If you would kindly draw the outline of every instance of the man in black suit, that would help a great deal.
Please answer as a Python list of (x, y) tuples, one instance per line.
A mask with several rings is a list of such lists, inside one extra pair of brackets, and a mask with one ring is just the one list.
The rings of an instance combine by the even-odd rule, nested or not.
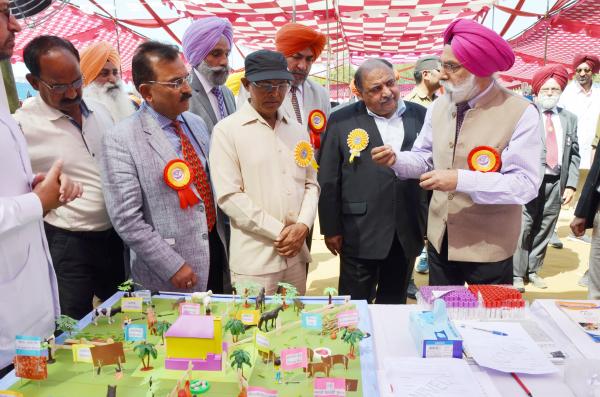
[[(416, 180), (401, 180), (388, 168), (380, 167), (373, 162), (370, 154), (371, 148), (387, 144), (402, 150), (410, 150), (422, 126), (426, 111), (425, 107), (400, 100), (400, 89), (396, 82), (392, 65), (383, 59), (371, 59), (364, 62), (357, 71), (354, 79), (361, 101), (342, 108), (331, 115), (321, 147), (318, 179), (321, 189), (319, 204), (319, 215), (321, 230), (328, 248), (334, 255), (340, 254), (341, 264), (340, 268), (339, 293), (381, 304), (405, 303), (409, 272), (416, 258), (423, 248), (424, 216), (420, 215), (422, 200), (426, 199)], [(349, 135), (357, 141), (368, 139), (368, 144), (361, 147), (359, 143), (354, 156), (350, 154)]]
[[(589, 270), (588, 299), (600, 299), (600, 215), (599, 211), (600, 199), (600, 150), (596, 150), (592, 163), (590, 171), (585, 181), (575, 212), (575, 217), (570, 226), (575, 236), (578, 237), (584, 235), (587, 228), (593, 228), (589, 262)], [(600, 119), (599, 117), (597, 131), (600, 131)]]

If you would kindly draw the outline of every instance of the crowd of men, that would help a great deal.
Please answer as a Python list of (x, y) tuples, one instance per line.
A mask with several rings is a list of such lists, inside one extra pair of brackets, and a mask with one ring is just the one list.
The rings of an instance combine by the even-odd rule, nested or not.
[[(590, 268), (590, 298), (600, 298), (600, 230), (598, 224), (600, 158), (590, 159), (600, 106), (600, 87), (591, 83), (600, 63), (593, 55), (575, 60), (576, 79), (570, 85), (568, 71), (560, 65), (541, 68), (533, 78), (534, 103), (503, 88), (493, 75), (511, 68), (515, 57), (508, 43), (490, 29), (470, 20), (456, 20), (445, 30), (442, 56), (422, 57), (415, 66), (415, 88), (403, 101), (392, 64), (382, 59), (367, 59), (357, 70), (352, 83), (359, 100), (332, 111), (327, 91), (307, 77), (327, 42), (324, 34), (292, 22), (279, 29), (275, 41), (277, 51), (260, 50), (247, 55), (238, 100), (226, 86), (234, 31), (228, 21), (213, 17), (192, 22), (183, 36), (183, 53), (189, 69), (176, 47), (151, 40), (138, 46), (132, 61), (132, 79), (141, 101), (131, 99), (121, 79), (119, 53), (109, 44), (101, 41), (79, 52), (68, 40), (54, 36), (38, 36), (23, 51), (28, 81), (40, 95), (27, 99), (13, 116), (1, 109), (0, 160), (4, 170), (0, 186), (0, 299), (0, 370), (11, 363), (15, 334), (50, 336), (59, 312), (79, 319), (92, 309), (93, 296), (106, 300), (130, 274), (138, 289), (230, 293), (234, 284), (249, 281), (265, 286), (267, 295), (275, 292), (280, 281), (293, 284), (301, 294), (305, 293), (312, 229), (317, 213), (327, 249), (340, 257), (339, 293), (374, 303), (401, 304), (416, 293), (411, 271), (429, 272), (430, 285), (483, 283), (545, 286), (539, 272), (562, 205), (572, 201), (578, 185), (580, 163), (592, 164), (571, 227), (577, 236), (594, 227)], [(8, 0), (0, 0), (0, 57), (9, 58), (20, 27), (8, 10)], [(319, 144), (309, 137), (309, 125), (322, 123), (328, 119)]]

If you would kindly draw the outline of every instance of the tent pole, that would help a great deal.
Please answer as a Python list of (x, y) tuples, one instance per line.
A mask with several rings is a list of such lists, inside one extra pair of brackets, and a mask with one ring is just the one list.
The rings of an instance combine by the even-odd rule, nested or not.
[(329, 96), (330, 94), (330, 71), (329, 64), (331, 60), (331, 50), (330, 41), (329, 18), (329, 0), (325, 0), (326, 6), (326, 20), (327, 26), (326, 30), (327, 38), (327, 51), (326, 74), (326, 89), (328, 93)]
[(293, 0), (292, 5), (293, 9), (292, 10), (292, 22), (295, 23), (296, 21), (296, 0)]
[(549, 0), (547, 0), (547, 8), (545, 17), (544, 17), (546, 21), (545, 34), (545, 43), (544, 50), (543, 65), (545, 66), (547, 62), (547, 53), (548, 41), (549, 23), (549, 18), (548, 14), (549, 10)]

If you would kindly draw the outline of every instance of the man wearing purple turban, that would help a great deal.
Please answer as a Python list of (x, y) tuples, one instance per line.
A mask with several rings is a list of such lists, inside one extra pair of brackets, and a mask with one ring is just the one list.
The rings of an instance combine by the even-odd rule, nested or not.
[(235, 100), (232, 92), (224, 85), (229, 74), (228, 57), (231, 51), (233, 39), (233, 31), (231, 23), (226, 19), (215, 17), (211, 17), (195, 21), (188, 27), (183, 36), (182, 43), (184, 56), (193, 68), (191, 86), (193, 90), (190, 106), (190, 111), (200, 116), (207, 125), (210, 134), (215, 124), (222, 119), (235, 112)]
[[(214, 126), (221, 120), (236, 111), (235, 99), (231, 90), (224, 85), (229, 74), (228, 58), (233, 42), (233, 32), (232, 25), (228, 20), (216, 17), (208, 17), (193, 22), (186, 30), (182, 39), (182, 44), (184, 56), (193, 68), (191, 75), (192, 96), (190, 100), (189, 111), (201, 117), (205, 123), (211, 137)], [(223, 260), (222, 273), (216, 283), (222, 284), (222, 288), (213, 289), (213, 292), (226, 293), (231, 293), (230, 269), (227, 260)], [(220, 252), (223, 256), (227, 257), (229, 242), (229, 223), (227, 217), (218, 207), (217, 209), (220, 217), (226, 220), (225, 225), (226, 252)], [(211, 247), (211, 253), (216, 249), (223, 249), (218, 243), (218, 247)]]
[(386, 145), (373, 148), (371, 152), (373, 161), (392, 168), (398, 177), (404, 179), (419, 178), (421, 188), (434, 191), (429, 208), (427, 235), (429, 243), (428, 252), (430, 269), (429, 285), (498, 284), (511, 284), (513, 280), (513, 257), (521, 229), (522, 206), (536, 197), (541, 180), (542, 126), (540, 115), (536, 107), (525, 99), (502, 88), (493, 76), (494, 72), (509, 70), (514, 62), (514, 55), (508, 43), (493, 31), (471, 20), (459, 19), (450, 24), (444, 34), (444, 47), (441, 57), (442, 64), (441, 83), (447, 92), (428, 107), (423, 128), (411, 151), (398, 152)]

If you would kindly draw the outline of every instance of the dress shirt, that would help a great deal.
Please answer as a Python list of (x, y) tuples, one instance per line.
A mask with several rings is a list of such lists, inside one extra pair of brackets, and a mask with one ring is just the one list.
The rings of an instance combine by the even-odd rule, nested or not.
[(105, 206), (98, 162), (102, 152), (101, 140), (104, 132), (113, 127), (114, 123), (109, 111), (100, 103), (90, 100), (82, 101), (83, 123), (81, 127), (71, 118), (62, 112), (47, 105), (40, 97), (36, 96), (27, 99), (14, 116), (21, 127), (27, 141), (33, 172), (46, 172), (58, 158), (64, 160), (63, 172), (83, 185), (83, 196), (77, 200), (51, 211), (45, 216), (45, 221), (56, 227), (72, 231), (103, 231), (112, 228)]
[(38, 197), (32, 190), (33, 175), (24, 137), (18, 126), (7, 111), (3, 109), (0, 112), (0, 166), (2, 170), (0, 174), (0, 336), (0, 369), (10, 364), (14, 354), (14, 343), (16, 334), (44, 337), (50, 336), (54, 330), (56, 317), (60, 315), (56, 278), (49, 253), (42, 220), (42, 206)]
[(589, 169), (591, 165), (591, 154), (592, 146), (596, 131), (596, 127), (600, 113), (600, 83), (593, 83), (590, 91), (586, 93), (577, 81), (572, 81), (565, 89), (561, 95), (558, 105), (575, 114), (578, 118), (577, 129), (577, 134), (579, 142), (579, 149), (581, 157), (580, 169)]
[(206, 93), (211, 104), (212, 109), (215, 115), (217, 120), (221, 120), (221, 115), (219, 110), (218, 101), (215, 95), (212, 90), (215, 86), (203, 75), (194, 68), (193, 70), (203, 87)]
[[(502, 151), (501, 156), (502, 167), (501, 172), (485, 173), (463, 169), (459, 169), (456, 191), (469, 194), (474, 203), (481, 204), (526, 204), (538, 195), (537, 189), (531, 189), (530, 186), (539, 186), (541, 175), (540, 161), (541, 141), (543, 130), (540, 116), (535, 106), (531, 105), (526, 109), (518, 123), (507, 147)], [(396, 152), (396, 161), (392, 168), (398, 177), (405, 179), (418, 178), (424, 173), (434, 169), (432, 150), (432, 112), (436, 105), (435, 101), (427, 110), (423, 127), (413, 146), (411, 151)], [(491, 89), (493, 83), (480, 94), (468, 101), (472, 109), (481, 97)]]
[(369, 116), (373, 117), (384, 144), (390, 145), (395, 151), (401, 151), (405, 133), (402, 119), (402, 115), (406, 109), (406, 106), (402, 100), (399, 100), (397, 111), (389, 118), (380, 116), (374, 113), (367, 107), (367, 112)]
[(431, 98), (425, 93), (421, 93), (418, 87), (416, 85), (411, 92), (404, 97), (404, 100), (416, 103), (421, 105), (428, 108), (437, 97), (434, 92)]
[[(183, 159), (182, 151), (181, 138), (172, 125), (173, 121), (167, 117), (157, 112), (145, 102), (141, 105), (154, 117), (165, 134), (166, 137), (173, 147), (178, 156)], [(207, 160), (198, 142), (195, 137), (190, 131), (189, 127), (185, 121), (181, 114), (177, 116), (176, 120), (180, 122), (184, 132), (190, 141), (202, 163), (203, 166), (206, 170)]]
[[(552, 169), (547, 166), (545, 168), (545, 175), (560, 175), (560, 170), (561, 168), (564, 149), (564, 135), (561, 122), (558, 113), (557, 107), (553, 108), (548, 110), (552, 112), (551, 118), (554, 128), (556, 135), (557, 144), (558, 150), (558, 164), (556, 168)], [(544, 137), (546, 136), (546, 129), (545, 116), (544, 112), (547, 110), (542, 110), (543, 115), (542, 116), (543, 119)]]
[(274, 246), (274, 241), (286, 225), (300, 223), (312, 228), (316, 214), (318, 198), (320, 189), (316, 180), (316, 171), (310, 166), (303, 168), (295, 164), (294, 150), (299, 141), (309, 141), (308, 133), (296, 120), (288, 119), (279, 112), (274, 130), (247, 101), (237, 112), (217, 124), (213, 131), (210, 158), (212, 180), (219, 207), (230, 217), (231, 225), (230, 269), (236, 273), (247, 275), (259, 275), (282, 271), (295, 262), (308, 262), (310, 258), (306, 244), (296, 257), (287, 260), (278, 254)]

